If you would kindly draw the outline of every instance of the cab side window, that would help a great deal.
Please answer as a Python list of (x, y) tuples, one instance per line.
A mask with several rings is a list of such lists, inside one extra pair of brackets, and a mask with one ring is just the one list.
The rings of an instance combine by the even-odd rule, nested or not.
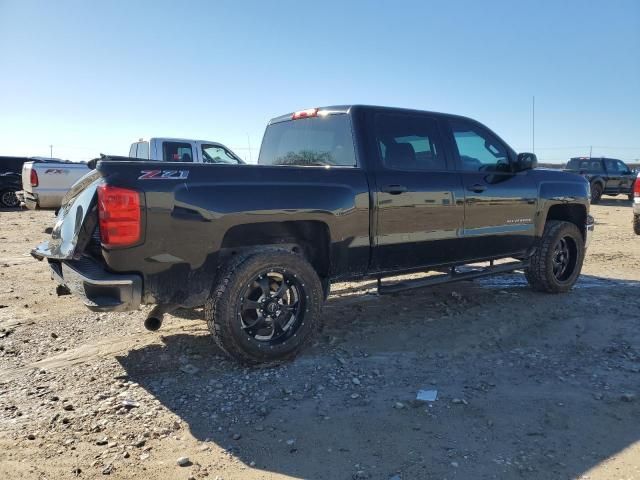
[(204, 144), (202, 147), (203, 163), (215, 163), (236, 164), (240, 163), (237, 158), (225, 149), (219, 145), (215, 145)]
[(460, 166), (463, 171), (469, 171), (506, 172), (510, 171), (509, 157), (506, 147), (491, 134), (475, 124), (461, 120), (455, 120), (450, 123), (460, 159)]
[(191, 144), (186, 142), (163, 142), (163, 160), (171, 162), (193, 162), (193, 154)]
[(380, 156), (385, 168), (397, 170), (422, 171), (434, 171), (447, 170), (446, 160), (440, 144), (437, 122), (431, 118), (409, 114), (379, 114), (376, 118), (375, 126), (376, 136)]

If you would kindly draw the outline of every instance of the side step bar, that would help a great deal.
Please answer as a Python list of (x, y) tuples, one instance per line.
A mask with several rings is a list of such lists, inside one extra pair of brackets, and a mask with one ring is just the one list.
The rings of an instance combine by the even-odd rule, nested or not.
[(491, 261), (490, 265), (484, 268), (476, 268), (462, 272), (458, 272), (455, 267), (451, 267), (450, 273), (414, 280), (402, 281), (386, 285), (382, 285), (382, 277), (377, 278), (378, 285), (377, 289), (379, 295), (392, 294), (408, 290), (431, 286), (458, 281), (467, 280), (483, 277), (500, 273), (505, 273), (524, 268), (528, 266), (529, 262), (527, 261), (518, 261), (495, 265)]

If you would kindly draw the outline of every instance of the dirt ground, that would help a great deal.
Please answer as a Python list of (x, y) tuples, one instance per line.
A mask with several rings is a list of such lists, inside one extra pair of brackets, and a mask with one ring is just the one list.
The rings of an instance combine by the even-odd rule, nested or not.
[[(54, 222), (52, 212), (0, 212), (0, 479), (114, 478), (119, 479), (403, 479), (640, 479), (640, 239), (631, 232), (631, 205), (620, 197), (591, 208), (598, 224), (579, 283), (571, 293), (553, 296), (531, 292), (519, 273), (381, 297), (375, 295), (374, 283), (337, 284), (324, 309), (325, 329), (315, 345), (292, 363), (269, 369), (245, 369), (226, 359), (216, 348), (197, 312), (178, 312), (156, 333), (143, 329), (144, 312), (96, 315), (71, 296), (57, 297), (45, 264), (30, 258), (28, 250), (46, 237), (44, 230)], [(437, 390), (436, 401), (415, 401), (418, 390)]]

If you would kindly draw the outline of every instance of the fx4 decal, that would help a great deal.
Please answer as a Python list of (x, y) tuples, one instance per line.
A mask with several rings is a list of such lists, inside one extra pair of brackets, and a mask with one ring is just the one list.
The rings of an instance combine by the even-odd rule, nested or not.
[(150, 180), (154, 179), (159, 180), (180, 179), (184, 179), (188, 178), (189, 172), (188, 170), (142, 170), (138, 180)]

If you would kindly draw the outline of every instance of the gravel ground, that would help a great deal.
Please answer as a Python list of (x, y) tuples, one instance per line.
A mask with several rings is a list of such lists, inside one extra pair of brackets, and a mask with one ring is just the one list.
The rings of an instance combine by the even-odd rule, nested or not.
[[(54, 222), (52, 212), (0, 211), (0, 479), (118, 478), (207, 479), (511, 479), (640, 479), (640, 238), (632, 233), (630, 204), (611, 198), (591, 210), (598, 224), (578, 286), (568, 295), (541, 295), (528, 289), (522, 275), (517, 273), (378, 298), (372, 282), (336, 284), (324, 310), (325, 329), (315, 345), (292, 363), (269, 369), (245, 369), (228, 360), (216, 349), (199, 312), (176, 311), (158, 333), (143, 330), (144, 311), (121, 314), (88, 312), (73, 296), (57, 297), (45, 264), (31, 259), (27, 250), (46, 237), (44, 230)], [(416, 401), (418, 390), (437, 390), (436, 401)]]

